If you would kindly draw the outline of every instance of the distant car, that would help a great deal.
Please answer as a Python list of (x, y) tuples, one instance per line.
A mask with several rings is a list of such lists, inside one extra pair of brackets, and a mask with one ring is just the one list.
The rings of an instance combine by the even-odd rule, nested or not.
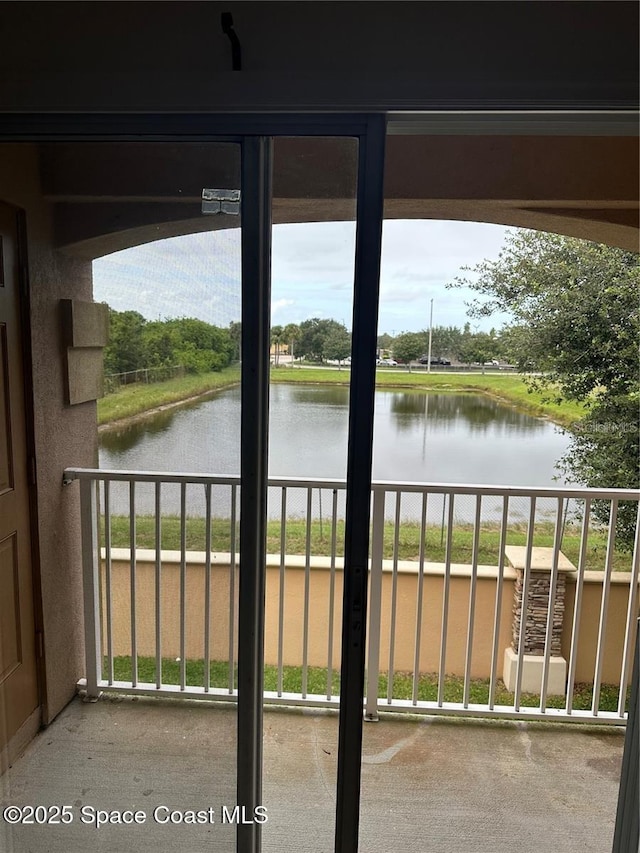
[(451, 361), (447, 359), (433, 356), (429, 360), (429, 357), (425, 355), (418, 359), (419, 363), (424, 365), (429, 364), (439, 366), (451, 366)]
[(395, 366), (399, 365), (397, 361), (391, 358), (384, 360), (382, 363), (388, 366)]

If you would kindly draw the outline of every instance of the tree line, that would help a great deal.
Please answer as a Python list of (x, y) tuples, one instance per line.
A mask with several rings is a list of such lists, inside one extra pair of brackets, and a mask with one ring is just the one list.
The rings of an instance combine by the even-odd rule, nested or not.
[(109, 308), (109, 341), (104, 353), (105, 374), (118, 374), (147, 368), (152, 369), (180, 365), (189, 373), (201, 373), (219, 370), (228, 365), (239, 355), (239, 324), (233, 324), (228, 328), (221, 328), (194, 318), (185, 318), (149, 321), (136, 311), (119, 312)]
[[(304, 358), (310, 361), (318, 362), (343, 360), (351, 355), (351, 335), (343, 324), (331, 319), (313, 318), (298, 324), (278, 325), (271, 328), (271, 344), (276, 365), (285, 346), (293, 358)], [(435, 326), (432, 330), (432, 355), (466, 364), (481, 363), (496, 358), (507, 358), (511, 350), (510, 343), (511, 335), (503, 336), (501, 332), (492, 329), (489, 333), (471, 331), (470, 323), (466, 323), (462, 329), (452, 326)], [(414, 333), (404, 333), (393, 337), (386, 333), (378, 336), (377, 343), (379, 353), (388, 353), (401, 362), (407, 364), (428, 353), (429, 331), (425, 329)]]
[[(109, 309), (110, 332), (108, 345), (105, 349), (105, 371), (107, 375), (146, 369), (181, 366), (189, 373), (201, 373), (217, 370), (240, 360), (241, 322), (232, 322), (227, 328), (215, 326), (194, 318), (184, 318), (148, 321), (139, 313), (132, 310), (121, 312)], [(333, 319), (311, 318), (298, 324), (276, 325), (271, 328), (271, 346), (276, 366), (282, 353), (286, 351), (295, 359), (305, 359), (313, 362), (342, 361), (351, 355), (351, 335), (345, 325)], [(502, 334), (493, 330), (489, 333), (472, 332), (468, 323), (462, 328), (437, 326), (432, 329), (432, 352), (435, 356), (444, 357), (464, 363), (482, 362), (498, 357), (505, 357), (508, 351)], [(385, 333), (378, 338), (378, 352), (392, 354), (397, 360), (407, 363), (426, 353), (428, 346), (428, 330), (415, 333), (407, 333), (392, 337)]]

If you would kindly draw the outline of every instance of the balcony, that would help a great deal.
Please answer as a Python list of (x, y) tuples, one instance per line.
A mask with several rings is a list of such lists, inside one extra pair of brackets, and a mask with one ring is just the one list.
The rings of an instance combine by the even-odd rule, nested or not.
[[(638, 494), (621, 490), (531, 489), (384, 482), (373, 484), (365, 718), (378, 721), (365, 726), (362, 762), (360, 849), (364, 851), (469, 851), (608, 850), (613, 838), (638, 603), (638, 533), (633, 554), (616, 547), (617, 519), (637, 516)], [(0, 826), (4, 849), (40, 851), (75, 850), (97, 841), (108, 849), (235, 850), (235, 826), (222, 820), (222, 805), (231, 813), (236, 799), (237, 602), (239, 557), (237, 547), (239, 478), (76, 469), (66, 471), (67, 483), (80, 480), (86, 613), (87, 676), (79, 685), (81, 695), (32, 744), (3, 780), (2, 805), (70, 804), (74, 822), (64, 826)], [(270, 479), (265, 641), (264, 802), (263, 850), (275, 853), (330, 850), (333, 842), (338, 725), (344, 481)], [(141, 810), (145, 825), (95, 827), (94, 811)], [(171, 820), (169, 813), (213, 808), (214, 823), (194, 826)]]
[[(625, 719), (638, 605), (639, 558), (636, 491), (557, 489), (379, 482), (373, 484), (365, 715), (373, 721), (381, 711), (621, 724)], [(103, 691), (232, 701), (236, 699), (238, 477), (73, 469), (66, 472), (67, 481), (81, 481), (87, 663), (86, 693), (93, 698)], [(270, 545), (266, 568), (265, 704), (337, 708), (339, 687), (344, 481), (271, 478), (269, 482)], [(634, 554), (615, 547), (620, 522), (636, 527)]]

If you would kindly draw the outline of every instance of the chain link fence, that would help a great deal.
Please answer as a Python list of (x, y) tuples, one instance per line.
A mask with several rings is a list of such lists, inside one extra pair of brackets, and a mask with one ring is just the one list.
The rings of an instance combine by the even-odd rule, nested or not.
[(123, 386), (136, 383), (153, 383), (175, 378), (179, 378), (185, 376), (185, 367), (182, 365), (169, 366), (150, 368), (142, 368), (126, 372), (111, 374), (106, 374), (104, 378), (104, 390), (105, 394), (113, 393)]

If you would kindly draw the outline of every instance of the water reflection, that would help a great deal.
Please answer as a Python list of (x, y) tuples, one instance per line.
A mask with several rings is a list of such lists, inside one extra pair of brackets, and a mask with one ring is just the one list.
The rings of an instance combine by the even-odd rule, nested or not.
[(390, 397), (389, 410), (396, 418), (396, 425), (399, 432), (414, 429), (418, 420), (421, 424), (427, 415), (429, 420), (429, 428), (447, 429), (462, 421), (468, 426), (470, 432), (481, 431), (501, 425), (514, 432), (529, 433), (533, 430), (545, 430), (546, 422), (532, 417), (507, 404), (476, 394), (442, 394), (418, 392), (383, 392)]
[(270, 386), (270, 400), (272, 406), (287, 405), (306, 405), (316, 407), (348, 407), (349, 389), (343, 386), (309, 386), (303, 385), (295, 386), (274, 384)]
[(198, 409), (206, 403), (223, 394), (230, 394), (234, 391), (238, 391), (238, 402), (239, 400), (239, 389), (231, 389), (223, 392), (213, 392), (193, 402), (182, 404), (178, 407), (158, 411), (151, 415), (145, 415), (124, 425), (101, 432), (99, 436), (99, 447), (112, 454), (116, 455), (124, 453), (132, 449), (146, 438), (156, 434), (168, 432), (173, 428), (174, 421), (186, 412)]
[[(554, 485), (555, 463), (568, 447), (568, 438), (552, 424), (485, 397), (471, 394), (432, 394), (378, 390), (375, 399), (374, 444), (374, 478), (384, 480), (544, 486)], [(100, 434), (100, 466), (106, 468), (141, 470), (164, 470), (232, 476), (240, 471), (240, 388), (234, 388), (216, 394), (206, 401), (161, 413), (118, 431)], [(271, 476), (342, 478), (346, 476), (349, 392), (346, 387), (294, 385), (271, 385), (270, 414), (269, 472)]]

